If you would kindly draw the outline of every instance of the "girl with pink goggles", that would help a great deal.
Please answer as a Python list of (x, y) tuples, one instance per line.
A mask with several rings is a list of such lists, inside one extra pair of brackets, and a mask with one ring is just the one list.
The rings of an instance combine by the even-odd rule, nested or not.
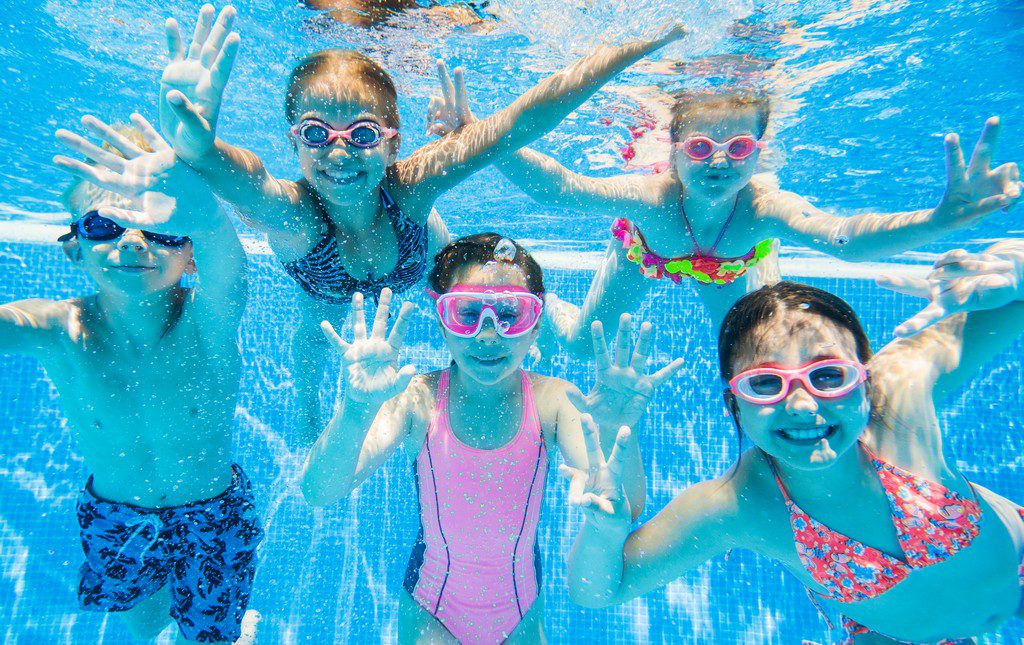
[(450, 291), (440, 295), (428, 289), (428, 294), (436, 301), (437, 313), (444, 328), (454, 335), (466, 338), (476, 336), (480, 331), (485, 319), (490, 319), (498, 335), (507, 338), (518, 337), (531, 331), (539, 321), (543, 307), (542, 299), (523, 287), (515, 285), (504, 285), (490, 286), (455, 284)]
[(733, 377), (729, 382), (729, 389), (740, 398), (753, 404), (770, 405), (783, 400), (789, 394), (793, 381), (800, 381), (807, 391), (814, 396), (824, 398), (836, 398), (848, 394), (867, 379), (867, 370), (861, 363), (838, 358), (818, 361), (797, 369), (789, 370), (770, 367), (763, 367), (747, 370)]

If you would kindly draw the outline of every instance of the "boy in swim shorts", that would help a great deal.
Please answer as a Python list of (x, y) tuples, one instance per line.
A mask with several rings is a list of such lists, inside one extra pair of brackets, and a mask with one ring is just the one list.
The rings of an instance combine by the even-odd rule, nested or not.
[[(255, 569), (256, 548), (263, 535), (248, 478), (231, 460), (233, 422), (241, 364), (235, 333), (246, 302), (246, 257), (231, 223), (203, 182), (187, 165), (176, 161), (172, 150), (143, 118), (133, 114), (134, 128), (113, 128), (89, 116), (82, 123), (106, 142), (102, 148), (71, 132), (57, 131), (58, 140), (89, 158), (89, 163), (58, 156), (55, 163), (78, 178), (65, 192), (65, 202), (74, 219), (68, 232), (60, 238), (67, 257), (96, 283), (96, 293), (65, 300), (29, 299), (0, 306), (0, 353), (29, 354), (39, 360), (59, 392), (67, 419), (91, 474), (77, 504), (84, 558), (78, 595), (83, 610), (119, 613), (136, 638), (153, 639), (173, 618), (185, 639), (203, 642), (230, 642), (239, 638)], [(202, 268), (202, 277), (192, 288), (183, 287), (180, 278)]]

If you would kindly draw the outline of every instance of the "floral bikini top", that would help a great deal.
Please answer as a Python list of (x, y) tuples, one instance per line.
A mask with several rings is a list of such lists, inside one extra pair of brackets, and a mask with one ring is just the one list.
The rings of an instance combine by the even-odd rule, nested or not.
[(728, 221), (708, 252), (702, 252), (694, 237), (688, 220), (684, 220), (697, 253), (671, 258), (662, 257), (650, 249), (638, 227), (626, 218), (617, 218), (613, 224), (612, 233), (627, 251), (627, 258), (639, 266), (641, 273), (650, 278), (658, 279), (667, 277), (677, 284), (681, 282), (682, 276), (688, 276), (704, 284), (726, 285), (733, 282), (771, 252), (773, 240), (767, 239), (760, 242), (745, 255), (733, 258), (723, 258), (715, 255), (714, 251), (724, 234)]
[(905, 560), (901, 560), (835, 532), (803, 512), (789, 496), (773, 459), (767, 458), (786, 502), (799, 558), (811, 576), (827, 590), (823, 597), (843, 603), (855, 602), (879, 596), (900, 583), (913, 570), (941, 562), (970, 545), (980, 531), (981, 511), (976, 499), (969, 500), (937, 483), (901, 469), (880, 459), (864, 446), (883, 486), (891, 509), (891, 516)]

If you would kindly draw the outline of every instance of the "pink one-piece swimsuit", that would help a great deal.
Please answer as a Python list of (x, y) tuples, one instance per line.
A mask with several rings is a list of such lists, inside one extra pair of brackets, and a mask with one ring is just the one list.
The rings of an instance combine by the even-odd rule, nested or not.
[(425, 609), (438, 619), (461, 643), (499, 643), (509, 636), (537, 598), (540, 576), (536, 535), (549, 461), (529, 377), (522, 371), (523, 411), (519, 429), (511, 441), (498, 449), (486, 450), (469, 447), (454, 436), (449, 419), (448, 401), (449, 369), (440, 376), (435, 414), (415, 463), (421, 526), (405, 577), (405, 589)]

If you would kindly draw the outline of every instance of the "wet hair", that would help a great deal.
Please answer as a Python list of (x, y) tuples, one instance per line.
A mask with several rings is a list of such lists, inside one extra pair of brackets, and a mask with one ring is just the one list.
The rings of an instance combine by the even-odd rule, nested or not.
[(672, 109), (672, 118), (670, 126), (670, 136), (672, 143), (678, 142), (685, 126), (691, 123), (694, 113), (698, 111), (736, 111), (752, 109), (756, 112), (758, 120), (758, 131), (754, 133), (758, 138), (763, 136), (767, 128), (770, 115), (770, 100), (764, 92), (744, 91), (714, 92), (704, 91), (695, 91), (678, 94)]
[(501, 241), (507, 239), (515, 246), (515, 258), (499, 260), (518, 266), (526, 278), (528, 290), (542, 298), (545, 292), (542, 269), (529, 252), (515, 241), (493, 232), (485, 232), (462, 237), (450, 243), (438, 252), (434, 259), (434, 265), (428, 278), (431, 289), (437, 293), (446, 293), (455, 283), (456, 278), (463, 269), (471, 266), (482, 265), (495, 260), (495, 251)]
[(393, 81), (387, 72), (370, 58), (359, 52), (347, 49), (326, 49), (315, 52), (300, 62), (292, 71), (289, 77), (284, 107), (288, 122), (293, 125), (301, 114), (300, 105), (304, 96), (310, 95), (330, 97), (344, 94), (343, 83), (354, 80), (372, 92), (382, 107), (381, 118), (385, 126), (400, 130), (400, 122), (397, 101), (397, 92)]
[(858, 360), (865, 364), (870, 360), (872, 353), (869, 340), (856, 314), (850, 305), (836, 295), (809, 285), (787, 281), (781, 281), (747, 294), (734, 304), (725, 317), (719, 333), (718, 343), (721, 377), (725, 383), (734, 376), (733, 360), (739, 348), (750, 347), (750, 336), (756, 327), (782, 312), (799, 310), (828, 319), (838, 327), (849, 331), (854, 338)]
[[(74, 178), (61, 194), (61, 203), (74, 219), (82, 215), (91, 207), (100, 202), (111, 202), (115, 203), (123, 201), (123, 197), (80, 178)], [(152, 152), (152, 149), (140, 131), (135, 126), (121, 123), (115, 123), (110, 126), (121, 135), (146, 152)], [(123, 159), (124, 155), (108, 143), (103, 141), (102, 148), (106, 151)], [(88, 165), (96, 165), (92, 160), (84, 160)]]
[[(848, 303), (836, 295), (809, 285), (788, 281), (781, 281), (776, 284), (765, 286), (742, 297), (728, 311), (720, 329), (718, 340), (720, 372), (728, 406), (739, 436), (740, 457), (742, 454), (742, 431), (739, 425), (735, 397), (725, 385), (735, 375), (734, 360), (736, 353), (742, 348), (751, 347), (757, 327), (783, 312), (798, 310), (827, 319), (840, 328), (848, 330), (854, 338), (857, 357), (862, 364), (867, 364), (872, 354), (869, 340), (855, 312)], [(871, 417), (875, 422), (883, 417), (884, 401), (873, 401)]]

